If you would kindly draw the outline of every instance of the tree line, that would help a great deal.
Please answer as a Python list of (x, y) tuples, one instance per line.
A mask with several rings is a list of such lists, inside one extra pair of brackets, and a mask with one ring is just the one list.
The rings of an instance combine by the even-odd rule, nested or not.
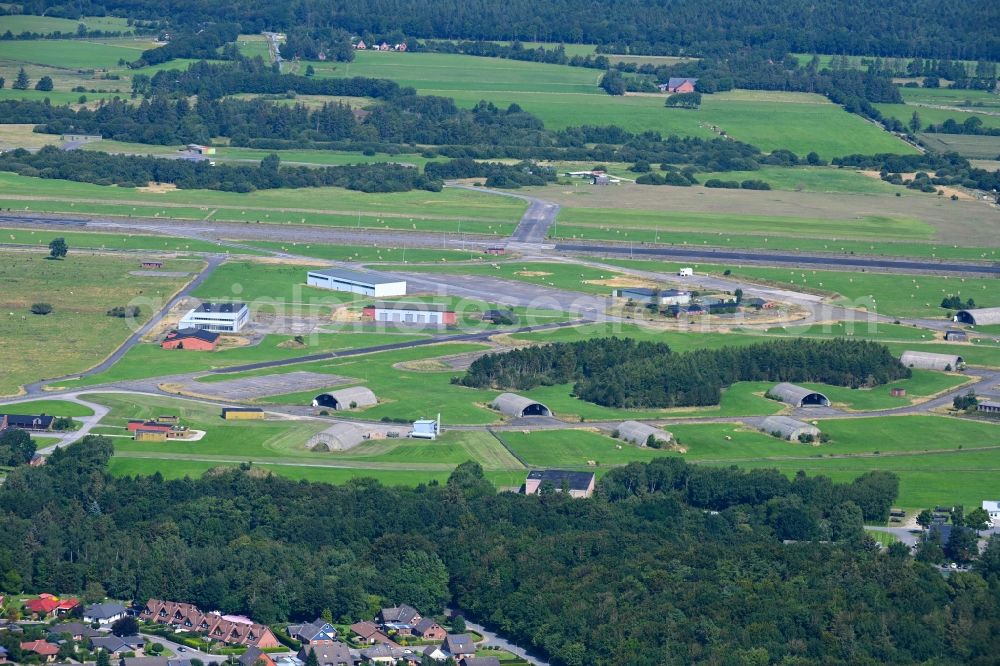
[(940, 186), (956, 185), (988, 192), (1000, 190), (1000, 173), (979, 168), (973, 167), (967, 159), (953, 152), (943, 153), (929, 151), (916, 155), (903, 155), (887, 154), (865, 155), (854, 154), (831, 160), (834, 165), (880, 171), (882, 179), (897, 184), (904, 184), (901, 174), (915, 172), (918, 176), (910, 182), (917, 188)]
[(261, 189), (317, 187), (333, 186), (366, 192), (401, 192), (416, 189), (440, 191), (441, 183), (420, 173), (419, 169), (390, 164), (376, 164), (337, 166), (317, 168), (280, 166), (280, 158), (273, 154), (261, 161), (260, 166), (238, 165), (211, 165), (205, 161), (108, 154), (95, 151), (65, 151), (47, 145), (35, 153), (20, 149), (0, 155), (0, 171), (10, 171), (29, 177), (51, 178), (98, 184), (131, 187), (145, 186), (152, 182), (173, 184), (182, 189), (205, 189), (238, 192), (249, 192)]
[(15, 469), (0, 488), (0, 591), (10, 594), (49, 592), (77, 595), (93, 589), (118, 599), (166, 598), (249, 616), (260, 622), (309, 621), (325, 613), (343, 623), (371, 617), (379, 606), (408, 603), (431, 616), (447, 605), (538, 652), (556, 666), (658, 666), (697, 663), (780, 663), (785, 665), (871, 663), (991, 664), (1000, 642), (1000, 542), (995, 538), (970, 571), (944, 577), (897, 545), (882, 553), (861, 531), (862, 520), (883, 516), (895, 497), (898, 480), (890, 473), (871, 472), (847, 484), (799, 474), (790, 479), (773, 471), (691, 466), (674, 457), (612, 470), (600, 481), (594, 498), (576, 501), (558, 492), (533, 496), (496, 492), (476, 463), (460, 464), (447, 481), (403, 489), (360, 478), (339, 486), (282, 479), (251, 466), (212, 471), (199, 478), (113, 477), (106, 470), (113, 446), (108, 438), (93, 436), (53, 454), (44, 467)]
[(42, 14), (46, 10), (75, 16), (110, 13), (157, 20), (167, 18), (178, 25), (191, 27), (239, 19), (245, 32), (338, 26), (355, 34), (384, 34), (393, 30), (412, 37), (454, 40), (535, 41), (600, 45), (605, 52), (656, 55), (716, 55), (747, 47), (758, 49), (780, 48), (791, 52), (962, 59), (1000, 60), (1000, 40), (995, 31), (998, 10), (989, 2), (950, 3), (942, 0), (890, 0), (874, 5), (864, 0), (844, 0), (820, 5), (804, 0), (750, 0), (734, 3), (683, 0), (652, 6), (639, 0), (621, 0), (611, 8), (599, 1), (520, 0), (499, 4), (482, 0), (460, 3), (453, 0), (377, 2), (373, 0), (346, 0), (335, 4), (314, 0), (264, 5), (250, 0), (195, 1), (185, 3), (182, 11), (172, 11), (152, 0), (32, 0), (23, 4), (26, 12)]
[(628, 338), (611, 337), (564, 343), (556, 343), (482, 356), (472, 363), (465, 375), (454, 380), (457, 384), (479, 388), (527, 390), (542, 385), (574, 383), (573, 393), (578, 398), (601, 405), (616, 408), (663, 408), (720, 404), (722, 389), (741, 381), (816, 382), (853, 388), (870, 387), (910, 376), (911, 371), (900, 363), (884, 345), (868, 341), (791, 339), (710, 350), (697, 350), (681, 354), (673, 353), (666, 344), (641, 342)]

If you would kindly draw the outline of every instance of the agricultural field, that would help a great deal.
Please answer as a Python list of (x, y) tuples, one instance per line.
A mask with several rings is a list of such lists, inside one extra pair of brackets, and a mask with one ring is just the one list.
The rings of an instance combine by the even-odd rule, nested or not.
[[(0, 394), (14, 394), (23, 383), (80, 372), (91, 367), (108, 355), (131, 334), (131, 330), (123, 320), (105, 315), (109, 308), (142, 298), (140, 322), (147, 320), (159, 304), (168, 300), (189, 278), (165, 277), (131, 274), (137, 267), (135, 258), (74, 255), (72, 248), (67, 259), (48, 261), (42, 253), (0, 252), (0, 281), (4, 286), (0, 294), (0, 353), (5, 359), (4, 371), (0, 376)], [(165, 262), (166, 270), (195, 273), (204, 265), (199, 261), (175, 259)], [(51, 303), (53, 310), (49, 315), (34, 315), (29, 310), (31, 304), (40, 302)]]
[(702, 183), (714, 178), (727, 181), (760, 180), (768, 183), (772, 189), (779, 190), (817, 192), (846, 192), (868, 194), (893, 194), (901, 189), (879, 179), (870, 177), (852, 169), (829, 167), (816, 167), (804, 166), (791, 168), (773, 167), (765, 167), (755, 171), (735, 171), (712, 173), (699, 173), (695, 176)]
[(967, 158), (976, 158), (995, 161), (1000, 154), (1000, 136), (987, 136), (932, 133), (919, 133), (919, 138), (930, 148), (943, 152), (954, 151)]
[(906, 104), (915, 106), (923, 104), (961, 108), (966, 108), (970, 110), (982, 109), (991, 110), (1000, 109), (1000, 95), (982, 90), (968, 90), (944, 88), (911, 88), (901, 87), (900, 92)]
[(27, 15), (5, 15), (2, 19), (2, 27), (4, 32), (9, 31), (16, 35), (26, 32), (31, 32), (41, 34), (48, 34), (57, 32), (66, 33), (75, 33), (81, 24), (91, 31), (117, 32), (130, 33), (132, 29), (128, 24), (127, 19), (116, 17), (91, 17), (85, 16), (75, 20), (45, 16)]
[(205, 190), (127, 188), (21, 176), (10, 173), (0, 173), (0, 206), (19, 211), (74, 213), (203, 220), (208, 219), (250, 223), (325, 225), (329, 226), (477, 233), (507, 236), (513, 231), (525, 207), (524, 202), (516, 199), (451, 188), (436, 193), (417, 190), (404, 193), (370, 194), (331, 187), (321, 188), (262, 190), (247, 194)]
[(353, 63), (312, 62), (318, 76), (368, 76), (393, 79), (405, 86), (413, 86), (421, 93), (452, 97), (460, 105), (471, 106), (484, 99), (505, 108), (514, 102), (542, 119), (548, 127), (558, 129), (572, 126), (614, 124), (635, 132), (648, 130), (709, 138), (721, 131), (768, 151), (783, 147), (803, 155), (813, 150), (826, 158), (860, 152), (886, 152), (913, 153), (913, 148), (817, 95), (737, 91), (706, 96), (700, 110), (664, 109), (664, 95), (609, 96), (597, 87), (601, 71), (567, 66), (449, 54), (361, 52)]
[[(905, 125), (909, 123), (914, 112), (918, 114), (924, 127), (930, 124), (939, 124), (949, 119), (953, 119), (960, 124), (969, 118), (975, 117), (982, 121), (982, 126), (988, 128), (1000, 128), (1000, 115), (991, 115), (991, 113), (980, 113), (971, 108), (961, 109), (946, 109), (923, 106), (917, 106), (906, 104), (876, 104), (874, 105), (886, 118), (895, 118)], [(996, 109), (991, 112), (996, 114)]]

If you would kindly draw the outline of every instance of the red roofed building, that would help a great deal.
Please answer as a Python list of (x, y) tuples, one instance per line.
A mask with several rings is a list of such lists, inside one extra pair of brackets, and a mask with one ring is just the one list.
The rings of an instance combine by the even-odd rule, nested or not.
[(43, 618), (53, 615), (59, 606), (59, 601), (54, 597), (50, 595), (34, 599), (28, 600), (24, 602), (24, 607), (31, 613), (39, 616)]
[(59, 647), (44, 640), (36, 640), (38, 641), (22, 642), (20, 646), (22, 651), (35, 654), (41, 656), (45, 662), (50, 662), (54, 661), (59, 651)]
[(277, 639), (268, 627), (239, 616), (223, 616), (214, 612), (202, 613), (195, 605), (154, 599), (150, 599), (140, 615), (140, 619), (174, 626), (178, 630), (199, 633), (211, 639), (229, 644), (254, 646), (262, 649), (281, 646)]

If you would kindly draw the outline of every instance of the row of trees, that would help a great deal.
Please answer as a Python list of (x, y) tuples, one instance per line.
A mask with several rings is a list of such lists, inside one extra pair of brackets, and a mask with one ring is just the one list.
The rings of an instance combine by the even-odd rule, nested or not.
[(835, 165), (880, 171), (883, 180), (902, 183), (901, 173), (915, 173), (923, 178), (914, 178), (914, 183), (925, 182), (930, 185), (955, 185), (987, 191), (1000, 191), (1000, 172), (990, 171), (972, 166), (968, 160), (956, 153), (938, 153), (930, 151), (917, 155), (903, 155), (887, 154), (865, 155), (855, 154), (833, 159)]
[(722, 389), (740, 381), (817, 382), (854, 388), (875, 386), (910, 376), (911, 371), (900, 363), (885, 346), (867, 341), (794, 339), (674, 354), (666, 344), (640, 342), (612, 337), (532, 347), (479, 357), (456, 383), (471, 387), (527, 389), (539, 386), (575, 382), (574, 393), (578, 398), (606, 406), (620, 408), (657, 408), (719, 404)]
[(718, 55), (741, 48), (782, 49), (799, 53), (848, 53), (872, 55), (1000, 60), (1000, 40), (993, 29), (997, 12), (991, 3), (949, 3), (942, 0), (886, 0), (876, 6), (864, 0), (847, 0), (818, 6), (806, 0), (748, 0), (738, 3), (709, 3), (687, 0), (652, 6), (639, 0), (623, 0), (615, 5), (611, 16), (607, 4), (593, 0), (570, 2), (566, 0), (514, 0), (503, 5), (482, 0), (462, 3), (452, 0), (377, 2), (373, 0), (348, 0), (332, 5), (321, 0), (299, 0), (288, 4), (264, 5), (246, 0), (186, 3), (183, 11), (174, 11), (153, 0), (33, 0), (23, 3), (26, 11), (61, 11), (70, 16), (111, 13), (171, 21), (191, 29), (210, 23), (239, 20), (247, 34), (264, 30), (287, 31), (337, 26), (356, 34), (383, 34), (395, 30), (412, 37), (456, 40), (533, 41), (597, 44), (607, 53)]
[(0, 155), (0, 170), (15, 172), (26, 176), (61, 179), (105, 185), (117, 185), (131, 187), (145, 186), (151, 182), (171, 183), (182, 189), (206, 189), (241, 192), (265, 189), (335, 186), (367, 192), (398, 192), (420, 189), (440, 191), (441, 183), (420, 173), (419, 169), (390, 164), (374, 164), (317, 168), (299, 167), (280, 167), (280, 158), (273, 154), (261, 161), (260, 166), (228, 165), (211, 166), (206, 160), (198, 162), (139, 156), (115, 155), (93, 151), (63, 151), (53, 146), (47, 146), (34, 153), (20, 149)]
[(253, 466), (207, 473), (203, 478), (113, 477), (106, 472), (113, 444), (95, 435), (53, 454), (43, 468), (17, 468), (0, 488), (0, 590), (9, 593), (56, 591), (75, 594), (100, 586), (110, 597), (144, 601), (150, 597), (180, 600), (270, 623), (306, 620), (325, 615), (340, 623), (371, 617), (380, 605), (408, 603), (430, 616), (448, 604), (539, 653), (556, 666), (658, 666), (697, 663), (990, 663), (996, 654), (1000, 616), (1000, 544), (994, 540), (972, 570), (945, 577), (895, 546), (882, 554), (860, 531), (862, 520), (883, 517), (895, 497), (897, 478), (877, 471), (845, 484), (827, 478), (689, 465), (673, 457), (612, 470), (600, 481), (594, 499), (576, 501), (559, 493), (537, 497), (495, 492), (477, 464), (461, 464), (446, 482), (401, 489), (361, 479), (340, 486), (287, 480), (257, 471)]

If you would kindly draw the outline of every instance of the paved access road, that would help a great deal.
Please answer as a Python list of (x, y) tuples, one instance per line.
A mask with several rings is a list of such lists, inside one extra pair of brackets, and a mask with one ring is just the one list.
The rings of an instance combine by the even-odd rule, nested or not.
[(71, 377), (85, 377), (103, 372), (110, 368), (116, 363), (133, 347), (156, 326), (161, 322), (169, 311), (205, 281), (217, 267), (225, 261), (226, 257), (222, 255), (213, 255), (208, 257), (206, 266), (166, 304), (109, 356), (105, 360), (84, 372), (69, 376), (46, 379), (27, 385), (25, 391), (27, 395), (38, 395), (43, 393), (43, 386), (54, 381)]

